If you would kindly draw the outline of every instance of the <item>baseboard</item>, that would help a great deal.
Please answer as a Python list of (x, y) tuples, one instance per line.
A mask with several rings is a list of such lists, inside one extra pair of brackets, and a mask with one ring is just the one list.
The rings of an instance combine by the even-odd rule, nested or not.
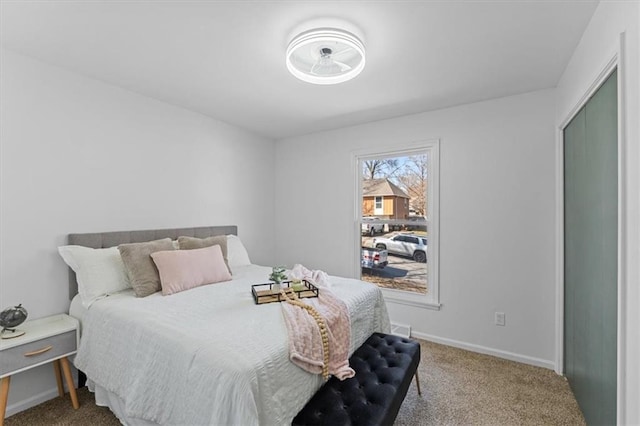
[(6, 411), (5, 418), (13, 415), (42, 403), (51, 399), (58, 397), (58, 391), (57, 386), (53, 388), (48, 390), (40, 393), (31, 397), (14, 403), (6, 407)]
[(418, 332), (411, 330), (411, 336), (417, 338), (441, 344), (497, 357), (526, 364), (545, 368), (555, 370), (555, 363), (552, 361), (528, 356), (478, 345), (432, 335), (424, 333)]

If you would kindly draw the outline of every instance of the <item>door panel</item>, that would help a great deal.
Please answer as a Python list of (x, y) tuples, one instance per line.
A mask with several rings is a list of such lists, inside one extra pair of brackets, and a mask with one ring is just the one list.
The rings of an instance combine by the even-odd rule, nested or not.
[(617, 356), (617, 246), (617, 74), (614, 72), (564, 130), (565, 226), (565, 282), (564, 355), (565, 373), (588, 423), (593, 424), (615, 424), (616, 420)]

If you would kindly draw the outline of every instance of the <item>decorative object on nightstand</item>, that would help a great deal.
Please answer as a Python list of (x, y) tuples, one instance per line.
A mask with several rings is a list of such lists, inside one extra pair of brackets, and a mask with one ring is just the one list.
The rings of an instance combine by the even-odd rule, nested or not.
[(53, 362), (59, 396), (64, 396), (64, 389), (61, 376), (64, 375), (74, 410), (80, 408), (71, 371), (67, 357), (76, 353), (78, 344), (78, 321), (65, 313), (53, 316), (25, 322), (22, 327), (25, 334), (15, 338), (0, 341), (0, 426), (3, 426), (11, 376), (13, 375), (47, 363)]
[(0, 325), (2, 328), (0, 335), (2, 339), (6, 339), (15, 338), (24, 335), (25, 331), (16, 329), (16, 327), (24, 322), (27, 318), (28, 313), (24, 307), (20, 304), (14, 307), (10, 307), (0, 312)]

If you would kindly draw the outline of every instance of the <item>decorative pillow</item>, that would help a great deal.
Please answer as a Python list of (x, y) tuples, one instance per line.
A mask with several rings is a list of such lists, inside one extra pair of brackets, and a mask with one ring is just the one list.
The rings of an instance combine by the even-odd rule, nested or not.
[(222, 235), (220, 236), (214, 236), (202, 239), (198, 238), (183, 236), (178, 237), (178, 242), (180, 250), (190, 250), (208, 247), (215, 245), (219, 245), (221, 249), (224, 261), (226, 266), (229, 267), (228, 262), (227, 239), (226, 235)]
[(157, 268), (150, 255), (159, 251), (173, 251), (174, 247), (170, 238), (147, 242), (137, 243), (121, 244), (118, 248), (120, 253), (132, 287), (137, 297), (145, 297), (161, 290), (160, 279)]
[(227, 248), (228, 264), (231, 269), (235, 268), (233, 267), (250, 265), (251, 263), (249, 256), (246, 249), (238, 236), (234, 235), (227, 235)]
[(224, 261), (220, 244), (208, 247), (188, 250), (166, 251), (155, 252), (150, 255), (159, 271), (163, 295), (169, 295), (203, 285), (231, 280), (231, 275)]
[(126, 289), (131, 288), (120, 253), (116, 247), (97, 249), (73, 245), (58, 247), (59, 253), (66, 263), (76, 274), (78, 289), (84, 308), (88, 308), (96, 300)]

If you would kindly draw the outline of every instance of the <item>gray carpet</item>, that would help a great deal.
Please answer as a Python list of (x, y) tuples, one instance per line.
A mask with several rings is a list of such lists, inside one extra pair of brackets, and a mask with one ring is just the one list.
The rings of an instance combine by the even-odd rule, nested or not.
[(498, 358), (433, 343), (421, 341), (422, 358), (419, 369), (422, 393), (419, 397), (415, 385), (411, 386), (396, 420), (395, 426), (439, 425), (587, 425), (566, 380), (551, 370), (522, 364)]
[[(552, 371), (428, 342), (421, 342), (422, 358), (419, 369), (422, 392), (420, 397), (413, 381), (396, 421), (396, 426), (447, 425), (585, 425), (584, 419), (566, 381)], [(56, 398), (6, 419), (5, 426), (42, 425), (81, 425), (104, 426), (121, 424), (108, 409), (96, 406), (92, 395), (84, 388), (78, 391), (81, 405), (80, 410), (73, 410), (67, 394), (65, 398)]]

